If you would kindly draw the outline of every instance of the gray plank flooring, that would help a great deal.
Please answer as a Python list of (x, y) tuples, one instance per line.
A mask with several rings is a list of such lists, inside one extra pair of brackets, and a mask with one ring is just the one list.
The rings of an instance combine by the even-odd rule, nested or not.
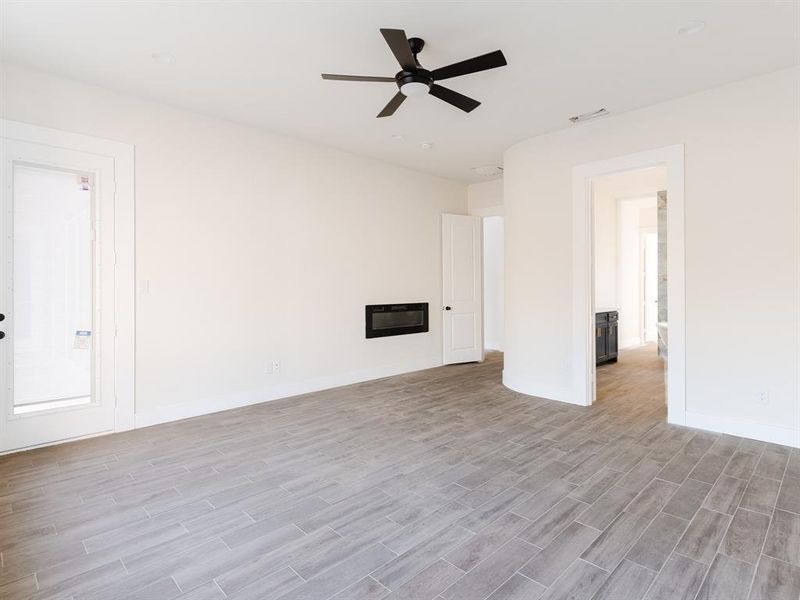
[(484, 364), (450, 366), (346, 387), (120, 434), (0, 457), (0, 597), (6, 600), (515, 600), (680, 600), (798, 600), (800, 596), (800, 454), (799, 450), (665, 424), (661, 364), (651, 346), (623, 353), (619, 363), (598, 369), (598, 402), (589, 409), (523, 396), (501, 386), (502, 355), (490, 352)]

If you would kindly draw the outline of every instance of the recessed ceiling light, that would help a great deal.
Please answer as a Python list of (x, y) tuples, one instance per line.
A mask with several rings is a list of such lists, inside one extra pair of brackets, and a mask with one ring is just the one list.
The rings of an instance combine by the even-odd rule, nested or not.
[(394, 140), (398, 141), (402, 141), (404, 138), (405, 137), (401, 134), (394, 134), (391, 136)]
[(503, 173), (503, 167), (492, 165), (486, 165), (482, 166), (479, 166), (472, 169), (476, 174), (484, 176), (494, 176), (499, 175)]
[(687, 23), (678, 29), (677, 32), (681, 37), (687, 37), (698, 33), (704, 29), (706, 25), (705, 21), (699, 20), (692, 20)]
[(171, 65), (175, 64), (176, 60), (175, 56), (172, 53), (156, 52), (151, 54), (152, 59), (157, 62), (161, 64), (167, 65)]
[(424, 150), (428, 150), (432, 149), (433, 145), (433, 143), (429, 141), (423, 141), (420, 143), (420, 147)]

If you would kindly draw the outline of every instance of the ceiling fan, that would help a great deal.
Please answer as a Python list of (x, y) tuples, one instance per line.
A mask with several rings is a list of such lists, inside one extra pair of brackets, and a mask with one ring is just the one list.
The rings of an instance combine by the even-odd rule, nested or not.
[(408, 96), (420, 96), (428, 93), (468, 113), (479, 106), (480, 102), (440, 85), (436, 81), (456, 77), (507, 65), (504, 54), (499, 50), (430, 71), (423, 68), (420, 64), (417, 57), (424, 47), (424, 40), (417, 38), (407, 38), (405, 32), (399, 29), (380, 29), (382, 34), (392, 52), (400, 65), (402, 70), (393, 77), (339, 75), (323, 73), (322, 78), (328, 80), (373, 82), (395, 82), (399, 90), (378, 115), (378, 118), (391, 116)]

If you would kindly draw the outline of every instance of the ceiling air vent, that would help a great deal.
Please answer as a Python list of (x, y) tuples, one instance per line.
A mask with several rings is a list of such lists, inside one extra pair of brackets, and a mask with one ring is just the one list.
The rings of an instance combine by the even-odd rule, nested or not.
[(569, 118), (569, 121), (573, 123), (577, 123), (586, 121), (608, 115), (609, 111), (605, 108), (601, 108), (601, 109), (591, 112), (581, 114)]
[(479, 166), (472, 169), (476, 174), (487, 177), (499, 175), (503, 173), (503, 168), (499, 166), (489, 165)]

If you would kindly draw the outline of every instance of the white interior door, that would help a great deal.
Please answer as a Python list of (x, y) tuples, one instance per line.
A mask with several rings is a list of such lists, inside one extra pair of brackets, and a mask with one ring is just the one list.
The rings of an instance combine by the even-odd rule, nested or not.
[(482, 318), (482, 224), (481, 217), (443, 214), (442, 219), (443, 261), (443, 331), (444, 339), (443, 350), (444, 364), (482, 361), (484, 356)]
[(0, 451), (18, 449), (115, 430), (114, 367), (115, 304), (114, 299), (114, 159), (35, 143), (2, 139), (2, 244), (0, 248), (0, 273), (2, 277), (0, 358), (2, 362)]

